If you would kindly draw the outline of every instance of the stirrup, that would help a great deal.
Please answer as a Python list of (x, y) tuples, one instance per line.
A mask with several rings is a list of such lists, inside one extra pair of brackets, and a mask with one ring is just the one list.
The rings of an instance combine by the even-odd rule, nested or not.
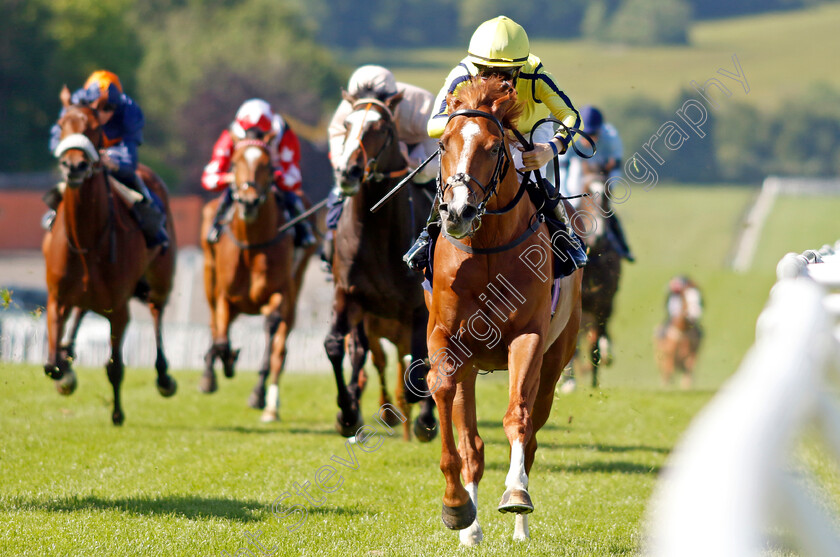
[(414, 244), (406, 253), (403, 257), (403, 260), (409, 268), (414, 271), (422, 271), (428, 266), (428, 255), (427, 250), (430, 240), (428, 232), (424, 230), (418, 237)]
[(42, 216), (40, 224), (41, 228), (46, 231), (51, 231), (54, 221), (56, 217), (56, 210), (50, 209)]

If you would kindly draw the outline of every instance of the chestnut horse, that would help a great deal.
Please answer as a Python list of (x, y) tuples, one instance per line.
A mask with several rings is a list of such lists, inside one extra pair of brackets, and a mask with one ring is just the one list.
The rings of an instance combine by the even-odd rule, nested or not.
[[(580, 298), (582, 273), (578, 270), (561, 280), (558, 304), (552, 317), (552, 246), (545, 226), (529, 196), (522, 196), (505, 130), (514, 129), (518, 111), (515, 88), (496, 77), (484, 80), (476, 78), (448, 97), (449, 120), (440, 141), (441, 167), (439, 190), (442, 231), (434, 251), (433, 293), (425, 295), (429, 310), (428, 343), (431, 365), (427, 380), (439, 412), (442, 447), (440, 466), (446, 480), (442, 517), (446, 527), (459, 530), (462, 544), (474, 545), (484, 537), (477, 521), (477, 492), (484, 470), (484, 444), (477, 430), (475, 386), (478, 370), (509, 370), (509, 403), (503, 419), (504, 430), (510, 444), (510, 466), (498, 511), (516, 513), (514, 539), (529, 539), (526, 513), (534, 510), (528, 491), (528, 480), (537, 447), (536, 433), (548, 420), (558, 379), (574, 353), (581, 312)], [(452, 431), (453, 422), (459, 434), (457, 448)]]
[[(110, 321), (111, 354), (106, 370), (115, 395), (111, 421), (118, 426), (125, 421), (119, 394), (124, 371), (121, 349), (125, 330), (129, 320), (129, 300), (135, 293), (148, 303), (153, 317), (157, 352), (155, 366), (157, 373), (157, 387), (161, 395), (169, 397), (177, 391), (176, 381), (167, 373), (168, 365), (164, 355), (161, 335), (162, 315), (172, 287), (176, 254), (174, 229), (165, 184), (147, 167), (138, 164), (138, 173), (147, 185), (163, 202), (167, 212), (167, 229), (171, 244), (165, 251), (159, 246), (148, 249), (142, 233), (125, 202), (115, 194), (99, 158), (98, 150), (102, 145), (102, 133), (95, 109), (70, 104), (69, 91), (64, 89), (61, 96), (65, 109), (58, 123), (61, 129), (61, 141), (55, 152), (66, 187), (51, 231), (46, 233), (42, 246), (46, 264), (48, 355), (44, 372), (55, 381), (60, 394), (71, 394), (76, 387), (76, 378), (71, 366), (73, 354), (72, 344), (82, 316), (86, 311), (94, 311)], [(75, 316), (68, 346), (59, 346), (67, 318), (73, 309)]]
[[(415, 386), (415, 392), (423, 388), (427, 367), (424, 362), (427, 356), (425, 329), (428, 317), (419, 277), (407, 268), (401, 259), (423, 225), (430, 208), (430, 201), (411, 186), (404, 188), (380, 211), (371, 214), (370, 208), (407, 173), (406, 163), (400, 151), (393, 111), (402, 97), (399, 93), (385, 102), (375, 99), (356, 99), (345, 93), (354, 110), (346, 118), (347, 131), (342, 157), (332, 162), (336, 169), (336, 181), (347, 199), (335, 232), (335, 252), (333, 257), (334, 299), (330, 330), (323, 344), (334, 370), (338, 394), (337, 430), (344, 436), (353, 436), (362, 423), (360, 407), (361, 387), (359, 380), (369, 346), (369, 340), (364, 327), (366, 314), (400, 322), (401, 327), (385, 327), (381, 334), (403, 350), (409, 350), (414, 364), (407, 369), (407, 380)], [(419, 440), (429, 442), (436, 434), (437, 426), (432, 399), (418, 397), (408, 390), (405, 394), (408, 403), (422, 400), (421, 411), (413, 428)], [(342, 365), (345, 353), (345, 339), (348, 335), (352, 375), (349, 384), (345, 383)], [(405, 343), (404, 328), (410, 341)]]
[[(284, 211), (279, 207), (274, 190), (269, 144), (272, 138), (264, 140), (242, 139), (235, 143), (231, 161), (234, 180), (233, 189), (234, 209), (232, 219), (216, 244), (207, 243), (206, 237), (220, 200), (210, 201), (203, 210), (202, 243), (205, 264), (204, 273), (205, 292), (211, 311), (212, 344), (205, 357), (206, 367), (199, 386), (202, 392), (211, 393), (217, 389), (214, 367), (216, 358), (222, 360), (225, 377), (232, 378), (238, 350), (231, 350), (229, 336), (230, 325), (239, 314), (262, 314), (265, 318), (266, 346), (256, 385), (249, 399), (250, 407), (264, 410), (260, 420), (264, 422), (279, 421), (279, 378), (285, 362), (287, 337), (294, 324), (297, 298), (307, 263), (315, 248), (305, 248), (296, 264), (292, 230), (278, 232), (285, 222)], [(268, 377), (269, 387), (266, 394), (265, 383)]]
[(591, 367), (591, 380), (593, 388), (598, 386), (598, 371), (601, 364), (608, 366), (612, 363), (611, 343), (608, 331), (608, 323), (613, 311), (614, 301), (618, 289), (621, 272), (621, 256), (615, 248), (610, 236), (607, 219), (613, 212), (602, 176), (590, 175), (585, 180), (584, 193), (588, 194), (577, 211), (583, 211), (590, 216), (593, 227), (584, 237), (584, 241), (588, 248), (588, 261), (584, 275), (582, 293), (582, 320), (580, 334), (580, 346), (587, 351)]
[(671, 383), (675, 370), (683, 371), (681, 385), (682, 389), (690, 389), (693, 383), (693, 373), (702, 336), (702, 332), (696, 320), (689, 317), (697, 310), (690, 311), (690, 304), (684, 292), (680, 294), (680, 311), (670, 317), (666, 324), (658, 326), (655, 333), (654, 344), (657, 361), (661, 371), (662, 385), (667, 387)]

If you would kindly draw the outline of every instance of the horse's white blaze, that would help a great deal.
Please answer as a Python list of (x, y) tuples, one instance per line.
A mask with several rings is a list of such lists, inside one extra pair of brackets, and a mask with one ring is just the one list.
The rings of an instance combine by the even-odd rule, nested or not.
[(278, 385), (271, 384), (268, 388), (266, 396), (266, 411), (276, 412), (279, 408), (279, 389)]
[[(462, 545), (469, 546), (474, 546), (481, 542), (483, 538), (483, 533), (476, 517), (473, 523), (465, 529), (459, 531), (459, 538)], [(478, 487), (476, 483), (470, 481), (465, 487), (474, 505), (478, 508), (477, 495), (478, 491)]]
[(255, 146), (251, 146), (246, 148), (245, 152), (243, 154), (244, 159), (245, 159), (249, 166), (253, 168), (264, 152), (260, 147)]
[(474, 147), (473, 143), (475, 142), (481, 131), (477, 123), (472, 121), (468, 121), (461, 127), (461, 133), (463, 140), (463, 147), (460, 154), (460, 158), (456, 167), (456, 173), (467, 173), (467, 166), (473, 152)]
[(363, 131), (367, 124), (382, 119), (381, 114), (375, 110), (358, 110), (348, 115), (344, 123), (349, 126), (346, 136), (342, 154), (339, 157), (335, 167), (339, 171), (345, 171), (348, 167), (350, 157), (360, 148), (360, 140)]
[(510, 465), (509, 472), (506, 477), (505, 484), (508, 489), (516, 489), (527, 490), (528, 484), (528, 477), (525, 471), (525, 458), (523, 445), (520, 440), (516, 440), (511, 444)]
[(528, 514), (515, 514), (515, 524), (513, 536), (513, 541), (528, 541), (530, 538), (528, 523)]
[(449, 204), (449, 210), (451, 213), (460, 214), (468, 204), (469, 196), (470, 192), (468, 187), (465, 185), (457, 185), (452, 188), (453, 196)]

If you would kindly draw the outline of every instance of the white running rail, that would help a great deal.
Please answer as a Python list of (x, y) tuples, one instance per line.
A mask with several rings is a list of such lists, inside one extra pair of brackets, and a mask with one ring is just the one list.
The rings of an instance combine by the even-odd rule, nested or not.
[(799, 465), (794, 472), (795, 443), (815, 426), (836, 460), (840, 462), (840, 410), (833, 385), (840, 371), (840, 293), (840, 240), (834, 248), (826, 246), (819, 251), (785, 255), (777, 267), (778, 282), (772, 289), (769, 302), (757, 321), (756, 341), (736, 373), (694, 420), (673, 453), (653, 496), (645, 552), (654, 557), (695, 556), (740, 557), (764, 554), (773, 544), (773, 534), (782, 533), (803, 555), (840, 557), (839, 518), (811, 488), (819, 483)]

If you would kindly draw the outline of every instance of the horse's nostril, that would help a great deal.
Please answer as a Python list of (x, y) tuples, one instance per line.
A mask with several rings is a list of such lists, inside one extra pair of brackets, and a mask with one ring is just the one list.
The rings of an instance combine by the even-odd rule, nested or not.
[(84, 171), (87, 169), (88, 165), (87, 161), (82, 161), (77, 165), (76, 169), (80, 171)]
[(448, 205), (449, 204), (443, 203), (442, 202), (439, 206), (439, 211), (442, 212), (447, 212), (447, 214), (449, 210)]
[(353, 179), (357, 179), (361, 178), (363, 173), (361, 167), (357, 166), (354, 166), (349, 169), (348, 168), (347, 175), (348, 177)]
[(462, 212), (462, 218), (465, 220), (470, 220), (474, 218), (477, 214), (477, 209), (471, 205), (467, 205)]

